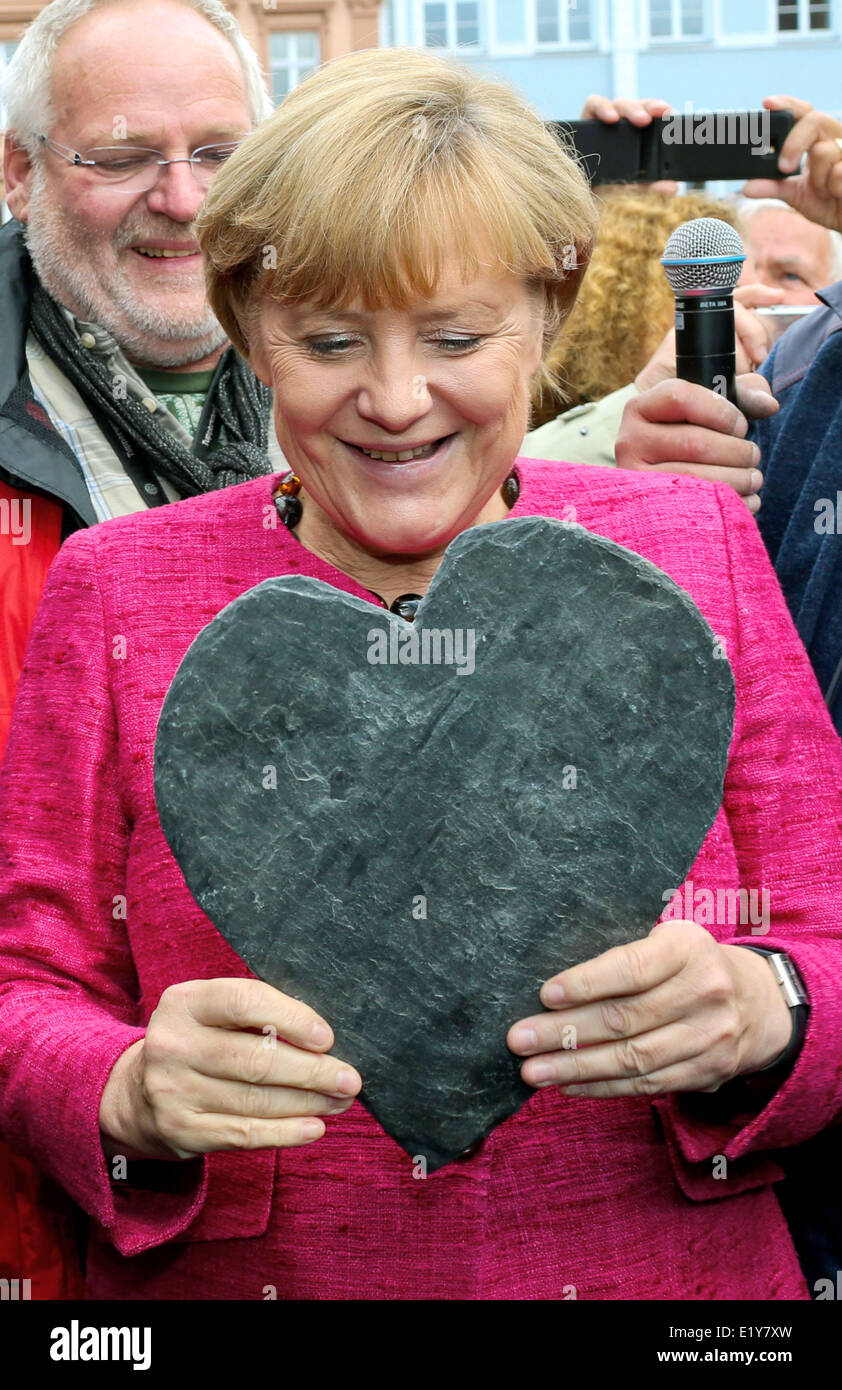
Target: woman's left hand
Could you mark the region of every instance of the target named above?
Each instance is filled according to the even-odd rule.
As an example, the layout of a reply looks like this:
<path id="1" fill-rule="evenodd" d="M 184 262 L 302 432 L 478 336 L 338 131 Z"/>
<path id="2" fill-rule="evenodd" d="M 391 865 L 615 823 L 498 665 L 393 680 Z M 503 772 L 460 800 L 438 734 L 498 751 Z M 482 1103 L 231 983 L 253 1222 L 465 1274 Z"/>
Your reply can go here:
<path id="1" fill-rule="evenodd" d="M 788 1045 L 792 1029 L 791 1013 L 766 959 L 742 947 L 719 944 L 705 928 L 691 921 L 658 922 L 646 938 L 605 952 L 546 981 L 539 996 L 548 1011 L 522 1020 L 510 1029 L 506 1042 L 513 1052 L 528 1059 L 520 1070 L 527 1085 L 559 1085 L 566 1094 L 589 1097 L 654 1095 L 677 1091 L 714 1091 L 739 1074 L 756 1071 L 774 1060 Z"/>

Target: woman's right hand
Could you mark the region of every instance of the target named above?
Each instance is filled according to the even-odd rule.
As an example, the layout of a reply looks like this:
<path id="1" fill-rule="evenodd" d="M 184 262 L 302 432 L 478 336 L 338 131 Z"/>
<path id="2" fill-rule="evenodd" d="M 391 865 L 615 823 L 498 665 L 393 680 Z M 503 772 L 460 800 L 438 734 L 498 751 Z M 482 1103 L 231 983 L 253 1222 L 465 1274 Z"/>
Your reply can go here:
<path id="1" fill-rule="evenodd" d="M 108 1157 L 186 1159 L 212 1151 L 301 1146 L 321 1137 L 326 1129 L 321 1117 L 347 1111 L 363 1084 L 356 1069 L 325 1053 L 335 1043 L 331 1029 L 312 1008 L 259 980 L 246 978 L 187 981 L 165 989 L 149 1021 L 145 1036 L 125 1051 L 112 1069 L 102 1095 L 99 1117 L 104 1149 Z"/>

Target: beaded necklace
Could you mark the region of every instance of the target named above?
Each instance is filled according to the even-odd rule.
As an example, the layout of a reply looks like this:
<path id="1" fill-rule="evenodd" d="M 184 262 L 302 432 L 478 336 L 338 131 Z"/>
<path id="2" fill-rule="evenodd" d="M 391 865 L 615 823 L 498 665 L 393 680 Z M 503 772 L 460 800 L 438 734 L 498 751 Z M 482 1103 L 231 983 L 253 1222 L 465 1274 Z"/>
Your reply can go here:
<path id="1" fill-rule="evenodd" d="M 299 495 L 302 484 L 298 476 L 292 473 L 283 480 L 273 494 L 273 499 L 277 510 L 282 520 L 289 530 L 293 531 L 300 520 L 303 508 Z M 388 607 L 390 611 L 410 622 L 414 620 L 422 595 L 407 593 L 397 597 L 391 605 L 387 605 L 380 595 L 374 595 L 384 607 Z M 512 470 L 501 486 L 501 496 L 510 510 L 517 500 L 520 492 L 520 483 L 516 472 Z"/>

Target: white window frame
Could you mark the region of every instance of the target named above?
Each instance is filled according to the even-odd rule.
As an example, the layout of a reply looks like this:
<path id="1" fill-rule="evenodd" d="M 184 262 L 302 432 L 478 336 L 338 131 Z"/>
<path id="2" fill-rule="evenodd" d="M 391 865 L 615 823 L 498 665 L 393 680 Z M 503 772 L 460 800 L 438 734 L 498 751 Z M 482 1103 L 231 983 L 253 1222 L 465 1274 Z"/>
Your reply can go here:
<path id="1" fill-rule="evenodd" d="M 729 0 L 714 0 L 713 15 L 713 40 L 717 47 L 736 47 L 743 48 L 776 46 L 789 43 L 819 42 L 823 39 L 838 39 L 840 35 L 839 15 L 840 5 L 839 0 L 831 0 L 830 14 L 831 26 L 825 30 L 802 30 L 782 31 L 777 28 L 777 0 L 766 0 L 766 24 L 764 30 L 745 33 L 723 32 L 722 18 L 724 9 L 729 5 Z"/>
<path id="2" fill-rule="evenodd" d="M 590 0 L 591 24 L 591 37 L 586 40 L 571 41 L 566 38 L 568 5 L 562 12 L 563 33 L 559 43 L 537 43 L 537 11 L 536 0 L 506 0 L 506 4 L 518 4 L 524 16 L 524 40 L 517 42 L 502 41 L 498 36 L 496 3 L 492 0 L 479 0 L 479 44 L 475 47 L 452 47 L 433 49 L 428 51 L 467 58 L 475 55 L 494 58 L 521 57 L 572 52 L 606 52 L 610 49 L 607 5 L 611 0 Z M 404 26 L 395 25 L 395 42 L 408 43 L 424 46 L 424 0 L 415 0 L 412 16 L 414 28 L 414 40 L 405 34 Z M 452 38 L 455 27 L 455 8 L 447 12 L 453 17 L 449 25 L 449 37 Z"/>
<path id="3" fill-rule="evenodd" d="M 20 42 L 20 39 L 10 38 L 2 38 L 0 41 L 0 77 L 4 73 L 9 61 L 6 52 L 6 45 L 15 45 Z M 0 132 L 4 131 L 6 127 L 6 114 L 5 107 L 0 102 Z"/>
<path id="4" fill-rule="evenodd" d="M 532 52 L 536 54 L 588 50 L 599 47 L 598 38 L 602 36 L 603 28 L 601 11 L 602 7 L 598 0 L 590 0 L 592 36 L 585 40 L 569 40 L 569 15 L 574 6 L 567 0 L 557 0 L 561 25 L 561 38 L 555 42 L 538 42 L 537 0 L 526 0 L 527 8 L 527 32 L 532 42 Z"/>
<path id="5" fill-rule="evenodd" d="M 414 17 L 417 46 L 425 48 L 428 52 L 465 58 L 479 55 L 488 56 L 488 15 L 484 0 L 476 0 L 478 27 L 478 41 L 476 45 L 461 46 L 453 42 L 456 35 L 456 6 L 461 0 L 429 0 L 430 3 L 445 4 L 448 42 L 444 47 L 427 46 L 425 42 L 425 20 L 424 13 L 426 0 L 416 0 Z"/>
<path id="6" fill-rule="evenodd" d="M 9 61 L 6 54 L 6 44 L 18 44 L 20 38 L 0 38 L 0 78 L 4 72 Z M 3 139 L 3 133 L 6 129 L 7 117 L 4 105 L 0 101 L 0 149 L 2 149 Z M 0 195 L 0 226 L 9 220 L 11 216 L 4 198 Z"/>
<path id="7" fill-rule="evenodd" d="M 797 0 L 799 25 L 796 30 L 781 30 L 778 26 L 778 9 L 777 0 L 772 0 L 770 22 L 774 37 L 779 42 L 796 41 L 816 41 L 838 35 L 837 12 L 837 4 L 832 0 L 829 6 L 829 27 L 825 29 L 809 29 L 809 0 Z"/>
<path id="8" fill-rule="evenodd" d="M 407 7 L 404 0 L 384 0 L 379 9 L 379 43 L 381 47 L 404 47 L 412 45 L 413 38 L 409 31 L 410 23 L 407 16 Z"/>
<path id="9" fill-rule="evenodd" d="M 668 35 L 655 35 L 651 33 L 649 0 L 643 0 L 643 35 L 645 43 L 649 48 L 654 49 L 672 45 L 703 45 L 711 43 L 716 22 L 716 15 L 711 15 L 710 0 L 702 0 L 703 20 L 706 26 L 700 34 L 685 35 L 679 32 L 681 24 L 681 0 L 670 0 L 672 19 L 672 33 Z"/>
<path id="10" fill-rule="evenodd" d="M 274 28 L 269 30 L 267 41 L 268 55 L 268 79 L 273 102 L 275 102 L 274 87 L 274 73 L 285 70 L 296 75 L 296 79 L 288 89 L 288 94 L 304 79 L 298 75 L 300 69 L 318 67 L 322 60 L 322 37 L 319 29 L 296 29 Z M 279 35 L 295 41 L 294 49 L 295 57 L 288 63 L 280 65 L 272 65 L 271 42 L 274 35 Z M 309 59 L 299 61 L 297 39 L 304 34 L 315 34 L 317 53 L 315 64 Z M 280 105 L 281 97 L 275 105 Z"/>

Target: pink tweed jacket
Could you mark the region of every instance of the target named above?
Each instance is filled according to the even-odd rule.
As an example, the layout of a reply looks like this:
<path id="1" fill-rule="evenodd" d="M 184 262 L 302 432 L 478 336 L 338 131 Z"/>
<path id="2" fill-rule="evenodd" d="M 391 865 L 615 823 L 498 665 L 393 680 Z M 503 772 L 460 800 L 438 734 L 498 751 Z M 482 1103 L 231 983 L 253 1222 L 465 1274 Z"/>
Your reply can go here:
<path id="1" fill-rule="evenodd" d="M 570 518 L 652 560 L 689 593 L 725 645 L 738 685 L 737 716 L 723 803 L 689 876 L 694 891 L 744 888 L 767 892 L 771 921 L 761 943 L 789 951 L 807 983 L 812 1004 L 806 1039 L 792 1074 L 762 1109 L 723 1120 L 702 1117 L 697 1096 L 586 1100 L 543 1089 L 496 1130 L 474 1155 L 419 1181 L 408 1158 L 359 1103 L 329 1122 L 326 1136 L 310 1146 L 138 1165 L 131 1182 L 113 1178 L 100 1146 L 97 1109 L 109 1071 L 122 1051 L 139 1037 L 164 988 L 184 979 L 247 975 L 247 968 L 194 903 L 163 838 L 153 800 L 152 763 L 156 721 L 171 678 L 192 639 L 226 603 L 269 576 L 300 571 L 375 603 L 355 582 L 309 552 L 275 520 L 271 477 L 98 527 L 70 538 L 54 562 L 30 642 L 0 787 L 0 1123 L 11 1144 L 29 1153 L 93 1217 L 87 1278 L 92 1298 L 323 1299 L 806 1299 L 808 1294 L 772 1185 L 782 1175 L 773 1151 L 805 1140 L 833 1121 L 842 1108 L 842 753 L 751 515 L 732 491 L 694 481 L 520 459 L 522 492 L 512 514 Z M 759 940 L 748 925 L 709 924 L 718 938 Z"/>

